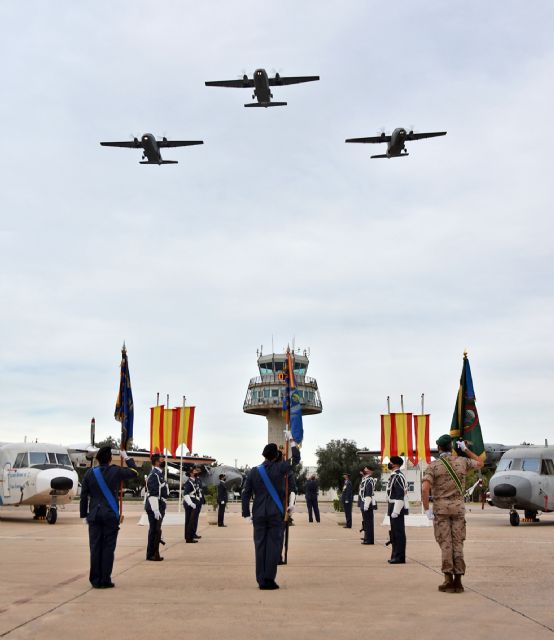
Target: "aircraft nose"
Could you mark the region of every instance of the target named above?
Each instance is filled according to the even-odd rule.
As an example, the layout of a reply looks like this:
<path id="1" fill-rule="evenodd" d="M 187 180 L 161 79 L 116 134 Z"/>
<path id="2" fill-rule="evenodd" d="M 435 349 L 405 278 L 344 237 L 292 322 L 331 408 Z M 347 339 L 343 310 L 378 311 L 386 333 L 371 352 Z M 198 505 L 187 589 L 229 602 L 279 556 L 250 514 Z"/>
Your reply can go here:
<path id="1" fill-rule="evenodd" d="M 515 486 L 510 484 L 504 483 L 497 485 L 494 489 L 494 495 L 498 497 L 514 497 L 517 491 Z"/>
<path id="2" fill-rule="evenodd" d="M 502 499 L 502 498 L 514 499 L 518 501 L 530 501 L 532 497 L 532 487 L 530 482 L 527 478 L 516 476 L 512 476 L 502 481 L 502 478 L 498 478 L 498 483 L 491 483 L 491 490 L 495 497 Z"/>
<path id="3" fill-rule="evenodd" d="M 62 491 L 67 491 L 73 488 L 73 481 L 71 478 L 60 476 L 62 477 L 56 477 L 51 479 L 50 485 L 53 490 Z"/>

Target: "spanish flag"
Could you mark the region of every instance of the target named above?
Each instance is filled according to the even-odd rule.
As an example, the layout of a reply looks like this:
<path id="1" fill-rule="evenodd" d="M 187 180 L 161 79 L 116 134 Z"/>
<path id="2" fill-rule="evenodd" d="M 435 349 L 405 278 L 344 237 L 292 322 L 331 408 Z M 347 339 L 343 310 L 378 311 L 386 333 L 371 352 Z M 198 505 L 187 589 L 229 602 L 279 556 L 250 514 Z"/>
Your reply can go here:
<path id="1" fill-rule="evenodd" d="M 430 464 L 431 460 L 429 437 L 430 415 L 426 414 L 427 415 L 414 415 L 415 455 L 413 462 L 416 464 L 423 460 Z"/>
<path id="2" fill-rule="evenodd" d="M 381 415 L 381 457 L 402 456 L 407 456 L 411 461 L 413 458 L 412 421 L 412 413 L 392 413 L 390 414 Z"/>
<path id="3" fill-rule="evenodd" d="M 194 424 L 195 406 L 188 407 L 180 407 L 173 409 L 171 433 L 171 438 L 168 442 L 168 448 L 173 456 L 175 456 L 178 448 L 181 444 L 186 445 L 188 451 L 192 454 L 193 428 Z"/>
<path id="4" fill-rule="evenodd" d="M 150 451 L 151 454 L 158 453 L 164 453 L 164 405 L 160 405 L 150 408 L 150 442 L 151 440 Z"/>

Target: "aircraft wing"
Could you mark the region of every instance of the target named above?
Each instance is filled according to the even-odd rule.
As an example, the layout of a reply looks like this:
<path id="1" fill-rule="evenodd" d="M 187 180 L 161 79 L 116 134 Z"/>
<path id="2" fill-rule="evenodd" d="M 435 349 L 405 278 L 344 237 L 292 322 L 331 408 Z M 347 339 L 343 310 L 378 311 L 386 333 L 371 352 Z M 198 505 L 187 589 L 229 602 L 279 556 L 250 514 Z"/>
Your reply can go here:
<path id="1" fill-rule="evenodd" d="M 254 87 L 254 83 L 253 79 L 249 79 L 245 76 L 244 78 L 240 79 L 233 80 L 215 81 L 206 81 L 205 86 L 227 87 L 234 88 L 241 88 Z"/>
<path id="2" fill-rule="evenodd" d="M 141 144 L 138 140 L 134 141 L 108 142 L 99 142 L 103 146 L 113 147 L 136 148 L 142 148 Z"/>
<path id="3" fill-rule="evenodd" d="M 418 133 L 411 132 L 406 136 L 406 140 L 411 141 L 435 137 L 442 136 L 446 135 L 446 131 L 441 132 Z"/>
<path id="4" fill-rule="evenodd" d="M 276 74 L 275 78 L 269 78 L 269 86 L 275 86 L 288 85 L 301 83 L 315 81 L 317 81 L 321 78 L 318 76 L 310 76 L 288 77 L 283 77 Z"/>
<path id="5" fill-rule="evenodd" d="M 348 143 L 376 143 L 391 142 L 391 136 L 385 135 L 381 135 L 379 136 L 356 138 L 346 139 L 345 142 Z"/>
<path id="6" fill-rule="evenodd" d="M 203 141 L 180 141 L 160 140 L 162 141 L 157 141 L 158 147 L 163 148 L 179 147 L 203 144 Z"/>

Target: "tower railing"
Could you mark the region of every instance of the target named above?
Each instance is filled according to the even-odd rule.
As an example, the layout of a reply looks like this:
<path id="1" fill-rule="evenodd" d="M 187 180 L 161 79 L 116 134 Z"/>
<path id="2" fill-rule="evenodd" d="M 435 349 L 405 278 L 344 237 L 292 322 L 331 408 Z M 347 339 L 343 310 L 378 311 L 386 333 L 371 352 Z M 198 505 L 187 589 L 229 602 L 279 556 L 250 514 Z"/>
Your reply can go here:
<path id="1" fill-rule="evenodd" d="M 285 381 L 279 379 L 277 372 L 272 374 L 267 374 L 255 377 L 250 379 L 249 386 L 252 386 L 266 384 L 276 384 L 285 385 Z M 311 377 L 300 375 L 295 375 L 295 381 L 297 385 L 305 385 L 317 388 L 317 380 Z"/>

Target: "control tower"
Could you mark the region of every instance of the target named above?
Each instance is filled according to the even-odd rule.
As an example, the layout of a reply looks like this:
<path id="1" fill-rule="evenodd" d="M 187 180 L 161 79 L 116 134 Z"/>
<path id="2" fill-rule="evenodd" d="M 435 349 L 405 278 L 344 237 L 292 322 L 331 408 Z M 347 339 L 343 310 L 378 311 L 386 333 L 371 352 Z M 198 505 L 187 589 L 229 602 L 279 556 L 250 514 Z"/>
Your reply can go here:
<path id="1" fill-rule="evenodd" d="M 286 391 L 286 384 L 284 376 L 287 357 L 286 353 L 263 355 L 259 350 L 258 355 L 258 366 L 260 375 L 250 380 L 243 407 L 244 413 L 266 416 L 268 423 L 268 435 L 267 442 L 275 442 L 278 446 L 284 445 L 285 415 L 283 411 L 283 401 Z M 293 353 L 295 382 L 299 393 L 303 416 L 322 413 L 322 405 L 316 380 L 306 375 L 309 362 L 307 353 L 304 349 L 302 356 L 299 352 Z"/>

